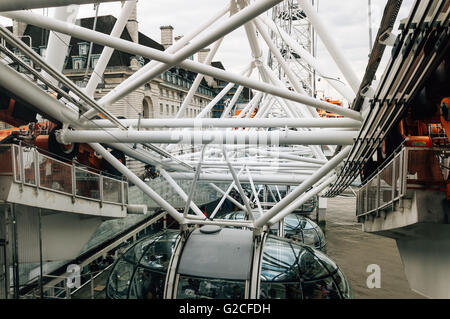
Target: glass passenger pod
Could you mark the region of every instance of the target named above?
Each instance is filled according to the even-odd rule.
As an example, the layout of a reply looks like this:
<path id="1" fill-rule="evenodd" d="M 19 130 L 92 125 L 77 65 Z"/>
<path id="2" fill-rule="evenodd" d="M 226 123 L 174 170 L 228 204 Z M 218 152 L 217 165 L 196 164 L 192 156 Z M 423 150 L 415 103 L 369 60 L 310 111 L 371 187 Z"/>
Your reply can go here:
<path id="1" fill-rule="evenodd" d="M 293 213 L 288 215 L 284 219 L 284 237 L 301 243 L 323 251 L 325 250 L 326 242 L 324 234 L 319 226 L 312 220 L 300 214 Z M 222 219 L 235 220 L 245 220 L 245 214 L 242 210 L 224 215 Z M 278 235 L 278 223 L 270 228 L 270 233 L 274 235 Z M 259 214 L 257 211 L 253 211 L 255 216 Z"/>
<path id="2" fill-rule="evenodd" d="M 174 297 L 178 299 L 243 299 L 249 297 L 250 281 L 252 270 L 252 263 L 254 246 L 252 232 L 229 228 L 221 228 L 217 226 L 205 226 L 192 232 L 184 247 L 178 266 L 177 277 L 177 290 Z"/>
<path id="3" fill-rule="evenodd" d="M 237 299 L 248 298 L 252 295 L 264 299 L 270 298 L 319 299 L 352 298 L 351 288 L 344 274 L 334 262 L 321 252 L 310 247 L 291 240 L 269 235 L 263 243 L 262 254 L 258 254 L 251 230 L 220 228 L 216 226 L 205 226 L 191 232 L 186 241 L 182 241 L 179 231 L 167 230 L 143 239 L 132 246 L 116 261 L 109 276 L 107 286 L 107 297 L 117 299 L 159 299 L 163 297 L 185 299 L 210 299 L 214 298 L 229 299 Z M 260 278 L 255 282 L 251 282 L 253 278 Z M 255 259 L 254 254 L 261 257 Z"/>
<path id="4" fill-rule="evenodd" d="M 321 252 L 305 245 L 301 245 L 292 241 L 269 235 L 264 247 L 261 273 L 260 294 L 260 299 L 348 299 L 353 297 L 350 285 L 344 274 L 334 262 Z"/>
<path id="5" fill-rule="evenodd" d="M 162 299 L 165 282 L 168 266 L 180 235 L 179 231 L 167 230 L 140 240 L 129 248 L 116 262 L 109 276 L 107 284 L 107 297 L 115 299 Z"/>

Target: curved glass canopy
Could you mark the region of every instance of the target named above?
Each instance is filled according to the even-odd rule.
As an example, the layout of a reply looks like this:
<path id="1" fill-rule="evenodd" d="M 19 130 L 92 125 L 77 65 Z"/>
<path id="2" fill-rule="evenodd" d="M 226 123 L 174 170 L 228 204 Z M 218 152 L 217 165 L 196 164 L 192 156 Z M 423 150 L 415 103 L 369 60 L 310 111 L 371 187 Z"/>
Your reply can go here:
<path id="1" fill-rule="evenodd" d="M 141 240 L 129 248 L 115 263 L 108 279 L 107 288 L 107 297 L 117 299 L 161 299 L 164 287 L 164 283 L 168 265 L 173 253 L 176 242 L 180 234 L 178 231 L 166 230 Z"/>
<path id="2" fill-rule="evenodd" d="M 324 254 L 319 251 L 305 245 L 301 245 L 295 242 L 270 235 L 266 240 L 263 252 L 262 266 L 260 278 L 260 299 L 345 299 L 352 298 L 352 292 L 349 283 L 344 274 L 335 263 Z"/>
<path id="3" fill-rule="evenodd" d="M 284 226 L 283 237 L 288 238 L 323 251 L 325 250 L 326 242 L 324 234 L 318 225 L 310 219 L 300 214 L 293 213 L 288 215 L 284 218 Z M 236 211 L 225 215 L 221 218 L 231 220 L 245 220 L 245 212 L 241 211 Z M 275 235 L 279 235 L 279 224 L 271 226 L 270 233 Z M 252 212 L 256 215 L 256 211 Z"/>
<path id="4" fill-rule="evenodd" d="M 250 298 L 249 287 L 261 287 L 252 295 L 262 299 L 320 299 L 353 298 L 350 285 L 344 274 L 335 263 L 324 254 L 317 250 L 289 239 L 268 235 L 262 247 L 262 254 L 259 253 L 250 236 L 244 237 L 250 239 L 242 245 L 236 240 L 227 242 L 230 232 L 252 232 L 243 230 L 222 229 L 222 247 L 231 246 L 231 249 L 248 249 L 250 255 L 263 256 L 260 258 L 261 268 L 251 262 L 252 256 L 248 256 L 250 266 L 247 272 L 242 266 L 242 257 L 235 261 L 236 265 L 242 267 L 234 272 L 223 272 L 214 262 L 228 253 L 221 248 L 214 250 L 217 255 L 213 257 L 211 247 L 207 248 L 206 259 L 202 259 L 201 252 L 190 260 L 191 266 L 187 265 L 189 259 L 184 256 L 190 241 L 204 242 L 208 235 L 194 230 L 182 246 L 176 243 L 181 243 L 179 231 L 167 230 L 143 239 L 132 246 L 116 261 L 109 276 L 107 286 L 107 297 L 115 299 L 159 299 L 169 296 L 164 294 L 167 275 L 172 281 L 169 285 L 175 288 L 169 297 L 183 299 L 202 299 L 206 298 L 237 299 Z M 192 259 L 202 265 L 202 269 L 192 268 Z M 259 278 L 259 285 L 250 282 L 252 278 Z M 259 276 L 251 276 L 254 271 L 260 271 Z M 169 267 L 169 263 L 179 264 L 175 267 Z M 171 276 L 168 271 L 176 271 Z M 228 270 L 233 267 L 226 265 Z M 190 266 L 192 271 L 186 271 Z M 174 255 L 174 251 L 180 252 Z"/>

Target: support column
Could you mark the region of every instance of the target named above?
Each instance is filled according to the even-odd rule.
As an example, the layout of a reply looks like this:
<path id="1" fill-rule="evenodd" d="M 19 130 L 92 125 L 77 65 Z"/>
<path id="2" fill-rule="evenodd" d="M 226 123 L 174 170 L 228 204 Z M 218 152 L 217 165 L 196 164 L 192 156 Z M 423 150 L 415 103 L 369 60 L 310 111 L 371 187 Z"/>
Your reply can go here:
<path id="1" fill-rule="evenodd" d="M 326 219 L 327 199 L 327 198 L 322 197 L 318 197 L 318 203 L 316 209 L 316 219 L 318 224 L 325 233 Z"/>

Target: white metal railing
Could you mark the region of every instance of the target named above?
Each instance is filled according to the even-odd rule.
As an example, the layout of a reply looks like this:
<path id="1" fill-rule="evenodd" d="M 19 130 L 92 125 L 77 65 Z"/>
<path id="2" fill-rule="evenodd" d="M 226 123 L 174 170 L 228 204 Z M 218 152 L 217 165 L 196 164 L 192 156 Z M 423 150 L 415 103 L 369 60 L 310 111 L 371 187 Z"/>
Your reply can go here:
<path id="1" fill-rule="evenodd" d="M 398 151 L 394 152 L 391 160 L 379 168 L 367 182 L 359 189 L 357 197 L 356 214 L 358 216 L 366 215 L 393 207 L 393 204 L 403 198 L 408 198 L 411 196 L 410 191 L 417 190 L 440 190 L 445 188 L 445 181 L 439 169 L 439 160 L 437 154 L 439 153 L 445 157 L 450 156 L 450 150 L 441 148 L 403 147 Z"/>
<path id="2" fill-rule="evenodd" d="M 90 298 L 94 300 L 96 296 L 95 287 L 95 280 L 103 274 L 104 272 L 109 270 L 113 263 L 111 263 L 104 268 L 98 271 L 89 271 L 88 273 L 80 274 L 80 286 L 70 288 L 67 284 L 68 278 L 67 274 L 58 276 L 46 274 L 42 274 L 42 278 L 37 277 L 34 279 L 37 287 L 20 297 L 24 299 L 37 298 L 41 296 L 41 289 L 42 289 L 43 297 L 50 299 L 70 299 L 82 289 L 90 283 Z M 166 221 L 165 220 L 167 213 L 162 212 L 136 228 L 122 236 L 114 242 L 109 244 L 84 260 L 80 262 L 79 266 L 82 268 L 88 266 L 98 258 L 106 255 L 115 250 L 115 260 L 117 259 L 117 255 L 122 253 L 116 249 L 124 243 L 129 243 L 130 246 L 138 240 L 139 240 L 138 235 L 152 225 L 160 220 Z M 48 282 L 40 287 L 39 288 L 37 280 L 41 279 Z M 100 278 L 97 282 L 104 283 L 104 278 Z M 162 226 L 166 228 L 165 221 Z"/>
<path id="3" fill-rule="evenodd" d="M 127 197 L 128 186 L 127 181 L 105 176 L 99 173 L 93 172 L 84 167 L 77 166 L 75 163 L 70 164 L 40 153 L 36 148 L 16 145 L 0 145 L 0 157 L 2 164 L 0 170 L 0 176 L 12 175 L 14 182 L 24 185 L 58 193 L 70 196 L 75 200 L 75 198 L 82 198 L 101 203 L 106 203 L 119 205 L 123 206 L 127 204 Z"/>
<path id="4" fill-rule="evenodd" d="M 75 294 L 88 285 L 90 285 L 90 299 L 95 299 L 96 294 L 95 289 L 95 285 L 96 279 L 104 273 L 109 270 L 112 264 L 108 264 L 105 268 L 98 271 L 92 271 L 83 274 L 79 274 L 79 278 L 80 283 L 81 283 L 79 287 L 70 287 L 67 283 L 68 279 L 66 276 L 42 275 L 42 280 L 55 280 L 58 282 L 55 284 L 46 284 L 42 286 L 43 295 L 42 297 L 46 299 L 71 299 L 74 294 Z M 26 294 L 19 297 L 22 299 L 34 299 L 41 297 L 40 287 L 36 287 Z M 103 283 L 104 279 L 100 278 L 97 282 Z"/>

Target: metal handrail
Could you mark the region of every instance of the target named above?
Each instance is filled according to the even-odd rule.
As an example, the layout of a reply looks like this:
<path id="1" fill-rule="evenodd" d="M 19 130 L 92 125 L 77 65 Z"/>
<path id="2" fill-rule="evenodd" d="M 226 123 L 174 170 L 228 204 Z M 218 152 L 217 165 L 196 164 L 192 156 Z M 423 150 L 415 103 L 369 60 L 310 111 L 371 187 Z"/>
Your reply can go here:
<path id="1" fill-rule="evenodd" d="M 12 144 L 14 145 L 2 145 L 2 147 L 11 147 L 12 174 L 14 183 L 19 183 L 22 187 L 25 185 L 35 187 L 38 189 L 42 189 L 71 196 L 74 198 L 84 198 L 92 201 L 96 201 L 102 203 L 107 203 L 121 206 L 126 205 L 127 198 L 122 194 L 126 189 L 126 181 L 119 179 L 92 172 L 85 168 L 80 167 L 74 164 L 76 163 L 69 164 L 38 152 L 36 148 L 31 147 L 31 152 L 33 152 L 34 163 L 33 164 L 33 176 L 35 179 L 34 183 L 26 182 L 25 179 L 25 170 L 23 156 L 23 147 L 18 145 Z M 39 160 L 43 158 L 59 164 L 58 165 L 70 168 L 70 176 L 65 176 L 66 180 L 71 183 L 71 187 L 70 191 L 59 190 L 44 186 L 40 183 L 41 175 L 39 164 Z M 77 189 L 75 183 L 77 182 L 76 171 L 84 171 L 91 175 L 95 175 L 98 180 L 98 185 L 99 197 L 97 198 L 82 196 L 77 194 Z M 117 195 L 118 201 L 103 201 L 104 195 L 103 182 L 104 178 L 122 185 L 117 190 L 118 194 Z"/>
<path id="2" fill-rule="evenodd" d="M 429 147 L 425 148 L 421 147 L 409 147 L 403 146 L 399 152 L 396 151 L 390 158 L 390 160 L 385 162 L 379 169 L 377 169 L 358 191 L 357 208 L 356 214 L 358 217 L 375 213 L 385 209 L 406 196 L 408 187 L 408 179 L 409 153 L 412 151 L 427 151 L 440 152 L 438 151 L 448 152 L 448 149 L 443 148 Z M 392 180 L 389 187 L 383 186 L 381 184 L 381 177 L 388 169 L 392 169 Z M 390 199 L 385 202 L 381 202 L 381 191 L 389 191 L 390 188 L 391 192 Z M 369 207 L 369 200 L 373 200 L 376 202 Z M 371 196 L 371 192 L 375 193 L 374 199 Z M 401 184 L 397 184 L 399 180 Z"/>

